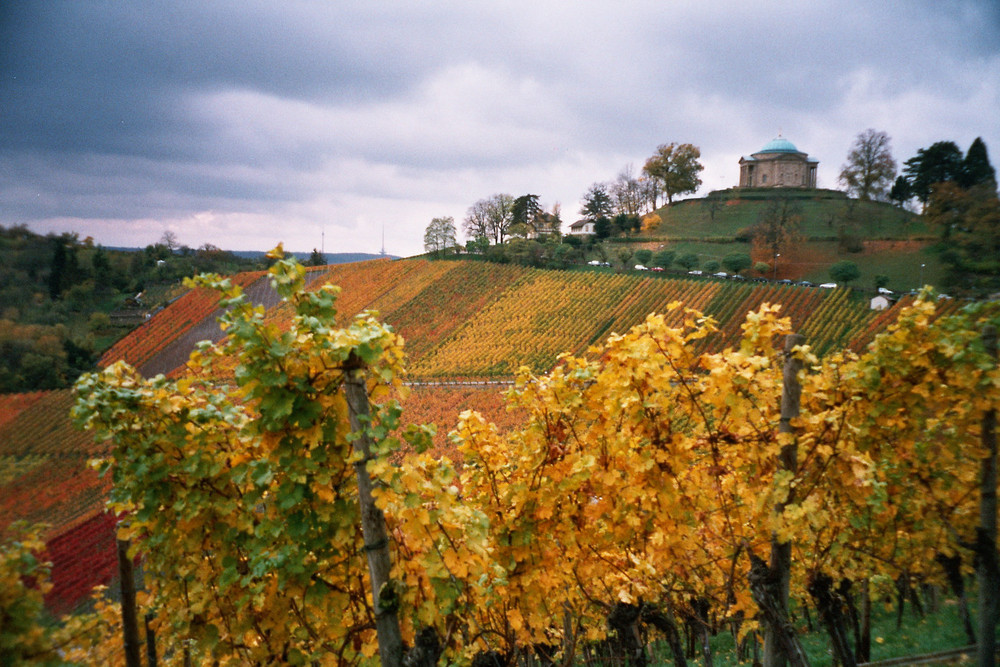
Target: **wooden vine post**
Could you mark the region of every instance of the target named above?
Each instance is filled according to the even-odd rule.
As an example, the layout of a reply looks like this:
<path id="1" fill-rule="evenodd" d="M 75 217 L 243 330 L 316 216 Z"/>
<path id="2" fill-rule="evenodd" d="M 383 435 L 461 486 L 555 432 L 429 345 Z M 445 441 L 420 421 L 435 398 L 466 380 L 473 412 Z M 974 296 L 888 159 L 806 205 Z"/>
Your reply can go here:
<path id="1" fill-rule="evenodd" d="M 981 463 L 980 508 L 980 522 L 977 532 L 977 578 L 979 598 L 977 664 L 981 667 L 989 667 L 995 665 L 996 646 L 995 633 L 998 618 L 998 597 L 1000 593 L 1000 570 L 997 551 L 997 456 L 998 452 L 996 431 L 997 417 L 995 409 L 990 409 L 983 415 L 981 434 L 982 444 L 986 454 Z M 995 367 L 997 359 L 997 329 L 991 325 L 985 328 L 982 338 L 987 353 L 992 359 Z"/>
<path id="2" fill-rule="evenodd" d="M 117 553 L 121 594 L 121 603 L 123 638 L 126 667 L 141 667 L 141 644 L 139 638 L 134 571 L 134 565 L 132 559 L 128 556 L 129 541 L 118 539 L 117 544 Z"/>
<path id="3" fill-rule="evenodd" d="M 781 542 L 775 534 L 772 538 L 770 562 L 768 569 L 768 588 L 773 598 L 768 604 L 772 607 L 765 629 L 765 640 L 763 660 L 764 667 L 783 667 L 788 660 L 793 665 L 809 664 L 791 626 L 787 621 L 791 563 L 791 543 Z M 779 434 L 795 434 L 790 421 L 800 415 L 801 387 L 798 376 L 803 366 L 802 359 L 793 355 L 792 350 L 805 341 L 802 335 L 793 333 L 785 337 L 783 381 L 780 416 Z M 795 474 L 797 468 L 797 445 L 794 441 L 781 447 L 778 468 Z M 794 501 L 794 490 L 790 490 L 787 498 L 775 506 L 775 513 L 780 514 L 788 504 Z"/>
<path id="4" fill-rule="evenodd" d="M 350 424 L 354 439 L 353 446 L 358 459 L 355 466 L 357 476 L 362 529 L 371 582 L 380 660 L 383 667 L 398 667 L 402 664 L 403 650 L 398 614 L 398 595 L 390 578 L 391 568 L 390 545 L 384 514 L 375 504 L 373 494 L 373 482 L 367 470 L 367 462 L 372 459 L 372 442 L 366 430 L 370 422 L 371 412 L 366 384 L 365 364 L 353 351 L 344 366 L 346 395 Z"/>

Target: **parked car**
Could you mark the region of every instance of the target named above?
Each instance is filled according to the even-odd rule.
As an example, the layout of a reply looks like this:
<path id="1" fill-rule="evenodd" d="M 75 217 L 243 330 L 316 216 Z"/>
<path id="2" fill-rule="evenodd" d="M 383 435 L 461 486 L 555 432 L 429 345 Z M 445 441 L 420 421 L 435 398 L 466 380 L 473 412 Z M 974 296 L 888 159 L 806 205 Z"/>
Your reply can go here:
<path id="1" fill-rule="evenodd" d="M 893 294 L 893 291 L 883 287 L 879 287 L 877 291 L 878 291 L 879 294 L 889 295 Z"/>
<path id="2" fill-rule="evenodd" d="M 746 279 L 745 277 L 739 274 L 734 274 L 729 277 L 731 280 L 740 281 L 745 281 Z"/>
<path id="3" fill-rule="evenodd" d="M 588 265 L 593 266 L 600 266 L 601 262 L 600 261 L 595 259 L 588 262 Z"/>
<path id="4" fill-rule="evenodd" d="M 785 278 L 787 279 L 782 279 L 777 281 L 778 284 L 790 285 L 794 283 L 793 282 L 792 280 Z"/>
<path id="5" fill-rule="evenodd" d="M 641 264 L 637 264 L 634 266 L 634 270 L 641 271 L 648 271 L 649 269 L 645 266 Z"/>
<path id="6" fill-rule="evenodd" d="M 820 288 L 829 289 L 833 289 L 837 287 L 837 283 L 831 282 L 827 283 L 823 283 L 819 285 Z"/>
<path id="7" fill-rule="evenodd" d="M 665 268 L 661 267 L 656 266 L 658 267 L 651 267 L 650 270 L 656 272 L 663 272 Z"/>
<path id="8" fill-rule="evenodd" d="M 727 273 L 723 271 L 719 271 L 719 272 L 713 274 L 714 277 L 721 278 L 727 278 L 728 274 Z"/>
<path id="9" fill-rule="evenodd" d="M 688 275 L 700 276 L 704 273 L 700 270 L 692 270 L 688 272 Z"/>
<path id="10" fill-rule="evenodd" d="M 815 287 L 815 284 L 811 282 L 806 280 L 804 280 L 797 282 L 796 285 L 806 287 Z"/>

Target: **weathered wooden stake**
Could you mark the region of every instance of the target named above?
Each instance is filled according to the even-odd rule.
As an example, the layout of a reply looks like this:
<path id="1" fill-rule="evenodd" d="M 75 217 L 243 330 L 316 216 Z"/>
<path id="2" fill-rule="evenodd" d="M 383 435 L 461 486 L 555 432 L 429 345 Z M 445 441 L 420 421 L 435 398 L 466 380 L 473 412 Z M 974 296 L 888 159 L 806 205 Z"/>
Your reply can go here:
<path id="1" fill-rule="evenodd" d="M 148 611 L 144 618 L 144 622 L 146 637 L 146 645 L 147 667 L 157 667 L 158 663 L 158 659 L 156 650 L 155 633 L 150 624 L 154 618 L 154 614 Z"/>
<path id="2" fill-rule="evenodd" d="M 126 667 L 141 667 L 141 644 L 139 638 L 134 571 L 134 565 L 128 555 L 129 541 L 118 539 L 117 544 L 117 551 L 121 596 L 121 607 L 123 623 L 123 636 Z"/>
<path id="3" fill-rule="evenodd" d="M 996 410 L 990 409 L 983 415 L 981 436 L 986 455 L 981 463 L 980 506 L 980 523 L 977 529 L 977 578 L 979 599 L 977 664 L 981 667 L 989 667 L 995 665 L 996 646 L 995 631 L 998 619 L 998 597 L 1000 593 L 1000 570 L 998 566 L 997 541 L 997 457 L 998 451 L 996 430 L 997 420 Z M 987 352 L 992 358 L 995 367 L 998 353 L 996 327 L 986 326 L 982 337 Z"/>
<path id="4" fill-rule="evenodd" d="M 802 360 L 792 354 L 793 348 L 804 343 L 804 336 L 792 333 L 786 336 L 784 349 L 785 355 L 779 429 L 780 434 L 795 434 L 790 421 L 799 416 L 801 399 L 801 385 L 798 379 L 798 375 L 803 366 Z M 773 535 L 769 568 L 769 576 L 778 599 L 774 601 L 786 615 L 788 606 L 791 562 L 791 543 L 781 542 Z M 783 667 L 789 657 L 783 647 L 784 644 L 777 635 L 782 632 L 781 627 L 769 623 L 765 628 L 765 640 L 763 660 L 764 667 Z M 782 447 L 779 457 L 779 468 L 794 473 L 797 469 L 797 444 L 793 442 Z M 786 505 L 794 501 L 791 490 L 787 499 L 776 506 L 775 513 L 781 513 Z"/>
<path id="5" fill-rule="evenodd" d="M 372 457 L 372 442 L 365 429 L 370 419 L 371 412 L 366 384 L 365 363 L 353 352 L 345 364 L 344 371 L 346 375 L 345 389 L 351 429 L 355 436 L 353 447 L 360 460 L 355 465 L 358 484 L 360 510 L 364 543 L 370 574 L 380 660 L 383 667 L 398 667 L 402 664 L 403 648 L 398 617 L 398 596 L 390 579 L 391 566 L 390 545 L 384 514 L 375 504 L 373 494 L 373 482 L 367 471 L 367 463 Z"/>

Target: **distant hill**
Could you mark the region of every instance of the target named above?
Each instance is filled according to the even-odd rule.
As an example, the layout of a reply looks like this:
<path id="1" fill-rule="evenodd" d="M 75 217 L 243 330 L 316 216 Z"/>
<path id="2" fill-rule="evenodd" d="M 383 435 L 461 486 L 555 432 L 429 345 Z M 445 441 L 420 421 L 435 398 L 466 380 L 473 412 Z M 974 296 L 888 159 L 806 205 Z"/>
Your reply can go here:
<path id="1" fill-rule="evenodd" d="M 369 253 L 324 253 L 325 264 L 330 265 L 357 262 L 383 258 L 398 259 L 395 256 Z M 244 259 L 259 260 L 264 260 L 267 253 L 262 251 L 230 251 L 235 255 Z M 311 252 L 287 252 L 301 262 L 306 263 L 311 257 Z"/>
<path id="2" fill-rule="evenodd" d="M 930 249 L 936 239 L 919 214 L 884 203 L 854 200 L 837 190 L 765 189 L 734 188 L 709 193 L 706 197 L 676 201 L 655 211 L 662 221 L 657 228 L 628 237 L 609 239 L 613 243 L 627 243 L 652 249 L 669 248 L 680 254 L 694 252 L 702 263 L 722 260 L 727 254 L 737 252 L 754 254 L 754 260 L 774 266 L 776 258 L 753 248 L 751 230 L 776 200 L 786 199 L 801 216 L 800 241 L 779 257 L 774 277 L 823 283 L 830 280 L 828 269 L 838 261 L 848 260 L 858 265 L 862 275 L 854 285 L 872 289 L 876 276 L 882 275 L 890 279 L 886 286 L 896 291 L 910 291 L 926 284 L 941 285 L 945 270 L 937 254 Z"/>

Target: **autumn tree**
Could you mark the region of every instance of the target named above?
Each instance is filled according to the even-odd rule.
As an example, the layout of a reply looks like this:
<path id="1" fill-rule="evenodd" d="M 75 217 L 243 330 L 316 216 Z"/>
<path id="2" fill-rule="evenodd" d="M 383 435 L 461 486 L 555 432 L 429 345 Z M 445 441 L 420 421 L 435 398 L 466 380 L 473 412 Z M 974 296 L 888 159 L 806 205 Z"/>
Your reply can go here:
<path id="1" fill-rule="evenodd" d="M 770 200 L 765 208 L 760 214 L 752 230 L 754 247 L 761 249 L 768 259 L 788 250 L 799 238 L 802 219 L 802 213 L 801 206 L 796 202 L 786 197 L 777 197 Z"/>
<path id="2" fill-rule="evenodd" d="M 435 253 L 440 256 L 457 247 L 456 229 L 454 219 L 450 216 L 445 216 L 432 219 L 425 231 L 424 242 L 424 247 L 427 252 Z"/>
<path id="3" fill-rule="evenodd" d="M 659 146 L 656 153 L 646 161 L 642 171 L 667 195 L 668 204 L 672 204 L 673 196 L 695 192 L 701 184 L 699 174 L 704 168 L 698 161 L 700 157 L 700 150 L 692 144 L 683 144 L 671 143 Z"/>
<path id="4" fill-rule="evenodd" d="M 122 362 L 79 379 L 75 418 L 112 443 L 112 454 L 101 466 L 112 477 L 111 506 L 129 515 L 118 536 L 132 541 L 134 552 L 142 553 L 153 600 L 164 625 L 195 655 L 227 664 L 325 662 L 336 656 L 343 663 L 356 663 L 378 651 L 383 664 L 398 664 L 403 657 L 399 620 L 406 588 L 389 570 L 390 541 L 381 509 L 374 505 L 372 468 L 399 444 L 387 435 L 399 425 L 399 405 L 387 395 L 400 387 L 402 351 L 397 335 L 366 312 L 342 329 L 335 326 L 335 286 L 306 291 L 303 267 L 282 259 L 270 269 L 272 284 L 294 312 L 289 328 L 280 328 L 218 275 L 199 278 L 196 284 L 218 288 L 227 311 L 220 320 L 228 338 L 194 352 L 186 378 L 146 380 Z"/>
<path id="5" fill-rule="evenodd" d="M 948 268 L 947 282 L 951 286 L 981 292 L 993 290 L 1000 285 L 1000 205 L 995 187 L 991 183 L 981 184 L 965 189 L 953 182 L 936 184 L 933 188 L 925 214 L 928 222 L 940 234 L 939 255 Z"/>
<path id="6" fill-rule="evenodd" d="M 896 174 L 896 163 L 891 154 L 890 139 L 887 133 L 869 128 L 858 135 L 848 154 L 846 163 L 842 166 L 839 179 L 846 188 L 848 193 L 861 200 L 872 200 L 881 201 L 885 199 Z"/>
<path id="7" fill-rule="evenodd" d="M 661 217 L 655 213 L 648 213 L 641 218 L 641 227 L 642 231 L 652 232 L 658 229 L 663 222 Z"/>
<path id="8" fill-rule="evenodd" d="M 51 564 L 44 559 L 43 554 L 45 547 L 41 526 L 29 526 L 22 523 L 8 527 L 0 544 L 0 619 L 4 620 L 0 626 L 0 665 L 34 664 L 52 665 L 61 664 L 54 650 L 51 628 L 46 627 L 43 596 L 52 587 L 49 578 Z"/>

